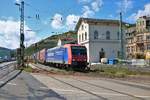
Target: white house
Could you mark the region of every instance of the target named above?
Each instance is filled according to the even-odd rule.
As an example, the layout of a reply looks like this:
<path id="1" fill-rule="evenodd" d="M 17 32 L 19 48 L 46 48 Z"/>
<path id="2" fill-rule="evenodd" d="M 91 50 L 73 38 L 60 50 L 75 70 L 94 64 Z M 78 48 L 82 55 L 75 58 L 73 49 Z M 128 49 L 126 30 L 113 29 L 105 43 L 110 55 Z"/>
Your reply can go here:
<path id="1" fill-rule="evenodd" d="M 87 50 L 88 60 L 90 62 L 100 62 L 100 59 L 103 58 L 117 58 L 120 54 L 121 43 L 120 39 L 119 24 L 119 20 L 114 20 L 98 19 L 84 18 L 80 18 L 76 26 L 77 35 L 78 39 L 78 44 L 80 44 L 86 46 Z"/>

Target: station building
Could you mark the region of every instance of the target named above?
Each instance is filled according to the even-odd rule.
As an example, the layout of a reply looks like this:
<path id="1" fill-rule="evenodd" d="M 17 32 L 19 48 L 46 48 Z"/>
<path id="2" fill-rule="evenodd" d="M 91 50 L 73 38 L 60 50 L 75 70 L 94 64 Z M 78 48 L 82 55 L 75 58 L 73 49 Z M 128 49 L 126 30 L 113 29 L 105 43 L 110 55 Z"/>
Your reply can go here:
<path id="1" fill-rule="evenodd" d="M 87 50 L 88 60 L 88 62 L 95 63 L 97 63 L 101 61 L 101 58 L 109 58 L 107 59 L 114 58 L 118 58 L 120 56 L 121 44 L 119 28 L 120 24 L 119 25 L 119 20 L 115 20 L 101 19 L 81 18 L 80 18 L 76 26 L 77 37 L 78 39 L 78 44 L 80 44 L 86 46 Z M 123 47 L 123 51 L 125 51 L 124 49 Z"/>

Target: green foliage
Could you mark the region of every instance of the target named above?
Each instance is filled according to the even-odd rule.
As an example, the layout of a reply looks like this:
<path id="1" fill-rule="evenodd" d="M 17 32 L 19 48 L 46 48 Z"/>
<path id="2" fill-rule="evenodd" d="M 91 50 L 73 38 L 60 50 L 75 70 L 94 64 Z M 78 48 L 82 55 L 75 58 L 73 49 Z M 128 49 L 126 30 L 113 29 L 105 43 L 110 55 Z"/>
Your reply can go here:
<path id="1" fill-rule="evenodd" d="M 0 57 L 6 57 L 4 56 L 10 57 L 14 57 L 15 55 L 15 50 L 12 50 L 5 48 L 0 47 Z"/>
<path id="2" fill-rule="evenodd" d="M 124 72 L 119 71 L 121 72 L 116 72 L 115 75 L 117 77 L 122 78 L 127 76 L 128 75 Z"/>
<path id="3" fill-rule="evenodd" d="M 28 66 L 29 67 L 24 67 L 23 70 L 27 72 L 31 72 L 30 73 L 34 70 L 32 68 Z"/>
<path id="4" fill-rule="evenodd" d="M 67 32 L 66 32 L 62 34 L 54 35 L 51 36 L 38 42 L 35 44 L 33 44 L 29 47 L 25 49 L 25 55 L 30 55 L 36 52 L 45 48 L 51 48 L 57 46 L 58 39 L 61 39 L 62 40 L 62 44 L 73 43 L 77 43 L 77 34 L 75 32 L 71 31 Z"/>
<path id="5" fill-rule="evenodd" d="M 137 53 L 135 56 L 136 59 L 145 59 L 145 54 L 141 53 Z"/>
<path id="6" fill-rule="evenodd" d="M 150 75 L 150 72 L 142 72 L 138 70 L 139 71 L 134 70 L 136 71 L 130 70 L 126 67 L 123 67 L 119 65 L 94 65 L 91 67 L 95 69 L 91 69 L 93 70 L 93 73 L 97 73 L 97 74 L 102 76 L 113 77 L 111 78 L 115 77 L 122 78 L 132 75 Z"/>

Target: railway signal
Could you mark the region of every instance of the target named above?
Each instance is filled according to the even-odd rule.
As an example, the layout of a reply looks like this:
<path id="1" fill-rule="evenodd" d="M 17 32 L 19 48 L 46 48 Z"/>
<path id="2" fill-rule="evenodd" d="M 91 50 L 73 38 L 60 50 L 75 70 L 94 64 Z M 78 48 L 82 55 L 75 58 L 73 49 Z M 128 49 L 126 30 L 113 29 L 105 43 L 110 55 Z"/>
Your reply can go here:
<path id="1" fill-rule="evenodd" d="M 19 10 L 21 11 L 20 20 L 20 52 L 18 52 L 19 58 L 18 63 L 19 67 L 23 67 L 24 65 L 24 47 L 25 49 L 24 42 L 24 1 L 21 1 L 21 4 L 17 3 L 15 3 L 18 7 L 19 5 Z"/>

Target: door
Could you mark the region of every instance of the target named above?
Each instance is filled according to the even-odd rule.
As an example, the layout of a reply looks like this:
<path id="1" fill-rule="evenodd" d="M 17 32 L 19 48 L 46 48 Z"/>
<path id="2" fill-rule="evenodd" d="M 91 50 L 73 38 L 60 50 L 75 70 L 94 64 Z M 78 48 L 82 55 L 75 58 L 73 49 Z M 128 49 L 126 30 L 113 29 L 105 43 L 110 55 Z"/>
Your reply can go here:
<path id="1" fill-rule="evenodd" d="M 101 48 L 101 51 L 99 53 L 99 62 L 101 62 L 101 59 L 104 58 L 105 58 L 105 52 L 103 48 Z"/>

